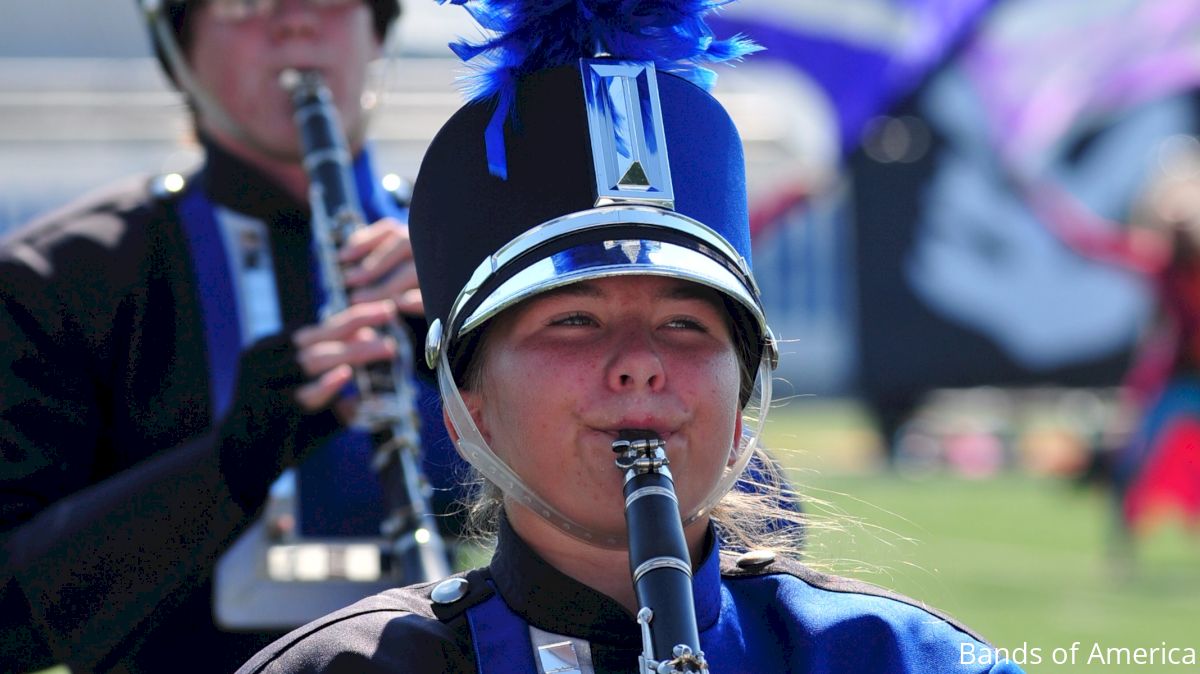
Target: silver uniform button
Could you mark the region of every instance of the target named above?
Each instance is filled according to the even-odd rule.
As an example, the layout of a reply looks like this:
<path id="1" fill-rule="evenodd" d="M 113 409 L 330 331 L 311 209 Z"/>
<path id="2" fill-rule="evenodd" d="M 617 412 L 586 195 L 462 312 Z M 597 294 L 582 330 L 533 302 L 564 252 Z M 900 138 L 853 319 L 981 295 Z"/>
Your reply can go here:
<path id="1" fill-rule="evenodd" d="M 433 590 L 431 594 L 431 598 L 434 603 L 444 605 L 451 604 L 461 599 L 468 593 L 469 587 L 469 582 L 464 578 L 452 578 L 439 583 Z"/>
<path id="2" fill-rule="evenodd" d="M 736 561 L 738 567 L 744 569 L 752 569 L 765 566 L 773 562 L 776 556 L 775 552 L 768 550 L 752 550 L 741 555 Z"/>

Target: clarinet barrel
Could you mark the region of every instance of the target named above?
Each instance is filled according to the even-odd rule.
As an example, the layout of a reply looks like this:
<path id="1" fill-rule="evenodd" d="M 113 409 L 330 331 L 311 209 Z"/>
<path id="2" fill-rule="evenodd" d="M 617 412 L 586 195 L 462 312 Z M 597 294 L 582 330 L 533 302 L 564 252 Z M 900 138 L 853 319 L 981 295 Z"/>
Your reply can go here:
<path id="1" fill-rule="evenodd" d="M 375 363 L 355 369 L 354 383 L 360 400 L 351 425 L 369 434 L 374 447 L 372 466 L 380 480 L 389 517 L 381 524 L 381 533 L 391 542 L 391 549 L 385 557 L 393 574 L 408 584 L 446 577 L 451 571 L 446 547 L 439 534 L 429 502 L 429 488 L 419 468 L 420 439 L 415 387 L 404 365 L 413 362 L 411 335 L 402 323 L 394 321 L 387 327 L 397 346 L 397 357 L 386 363 Z M 318 72 L 288 70 L 281 74 L 280 83 L 291 95 L 302 146 L 304 167 L 309 177 L 313 232 L 324 293 L 323 318 L 349 307 L 342 266 L 336 256 L 352 232 L 366 224 L 353 178 L 352 159 L 329 91 Z"/>

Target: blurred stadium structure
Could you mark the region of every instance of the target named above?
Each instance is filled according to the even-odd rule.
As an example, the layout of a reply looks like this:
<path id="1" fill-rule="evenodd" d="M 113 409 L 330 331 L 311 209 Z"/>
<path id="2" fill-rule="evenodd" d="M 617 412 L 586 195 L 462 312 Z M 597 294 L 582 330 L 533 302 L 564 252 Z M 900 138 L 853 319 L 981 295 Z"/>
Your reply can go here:
<path id="1" fill-rule="evenodd" d="M 894 408 L 907 415 L 931 389 L 985 386 L 1115 386 L 1152 308 L 1144 282 L 1068 251 L 1008 188 L 1005 164 L 1025 160 L 1072 191 L 1099 214 L 1119 222 L 1172 139 L 1196 130 L 1196 107 L 1183 80 L 1147 90 L 1144 74 L 1197 44 L 1197 12 L 1178 0 L 1066 0 L 1059 2 L 972 0 L 742 0 L 722 12 L 718 33 L 743 30 L 769 48 L 735 69 L 722 69 L 717 91 L 745 135 L 756 238 L 755 264 L 775 330 L 783 340 L 782 394 L 862 395 L 881 414 Z M 123 175 L 186 171 L 198 158 L 182 103 L 156 68 L 132 0 L 20 0 L 6 4 L 0 27 L 0 231 Z M 452 83 L 463 68 L 447 57 L 446 42 L 475 32 L 462 10 L 409 0 L 391 52 L 402 57 L 388 66 L 373 130 L 380 165 L 404 178 L 414 177 L 426 142 L 461 100 Z M 1098 30 L 1112 38 L 1103 44 L 1075 38 Z"/>

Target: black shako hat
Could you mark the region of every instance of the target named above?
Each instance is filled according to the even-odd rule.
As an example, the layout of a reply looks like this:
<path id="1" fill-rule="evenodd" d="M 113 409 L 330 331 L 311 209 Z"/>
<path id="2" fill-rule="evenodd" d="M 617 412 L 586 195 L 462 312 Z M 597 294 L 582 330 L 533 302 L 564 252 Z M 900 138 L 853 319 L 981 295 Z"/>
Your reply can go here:
<path id="1" fill-rule="evenodd" d="M 435 367 L 440 349 L 446 349 L 457 379 L 466 363 L 460 347 L 474 342 L 464 336 L 506 307 L 543 290 L 588 278 L 625 274 L 652 274 L 680 277 L 714 287 L 727 299 L 748 373 L 756 372 L 765 347 L 775 353 L 752 276 L 743 152 L 738 132 L 724 109 L 708 92 L 682 77 L 656 71 L 651 65 L 599 58 L 531 73 L 517 81 L 510 114 L 503 116 L 503 151 L 507 176 L 494 176 L 495 150 L 489 151 L 487 137 L 501 99 L 496 96 L 462 107 L 439 131 L 426 153 L 415 184 L 410 212 L 410 233 L 427 316 L 432 325 L 426 359 Z M 608 79 L 590 75 L 608 64 L 636 75 Z"/>

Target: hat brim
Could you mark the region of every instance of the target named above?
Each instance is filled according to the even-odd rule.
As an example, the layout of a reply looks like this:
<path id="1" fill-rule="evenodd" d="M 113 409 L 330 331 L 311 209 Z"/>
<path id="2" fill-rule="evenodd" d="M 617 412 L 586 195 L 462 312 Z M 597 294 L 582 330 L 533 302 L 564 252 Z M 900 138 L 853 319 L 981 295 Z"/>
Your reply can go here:
<path id="1" fill-rule="evenodd" d="M 720 235 L 700 223 L 673 212 L 655 208 L 622 206 L 596 208 L 543 224 L 512 241 L 482 263 L 455 302 L 446 324 L 445 344 L 438 345 L 455 353 L 454 345 L 506 309 L 546 291 L 587 280 L 618 276 L 647 275 L 673 278 L 708 286 L 730 299 L 740 311 L 735 324 L 742 333 L 738 338 L 756 346 L 747 353 L 755 366 L 763 348 L 774 348 L 756 288 L 744 262 Z"/>

